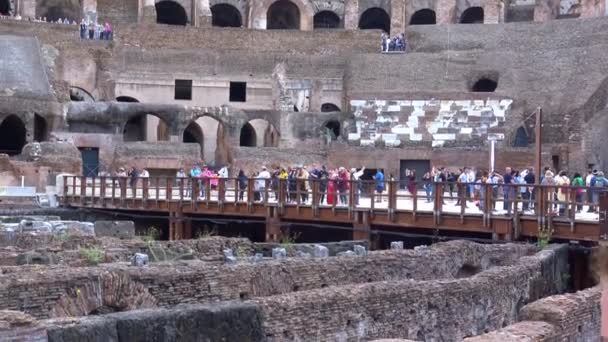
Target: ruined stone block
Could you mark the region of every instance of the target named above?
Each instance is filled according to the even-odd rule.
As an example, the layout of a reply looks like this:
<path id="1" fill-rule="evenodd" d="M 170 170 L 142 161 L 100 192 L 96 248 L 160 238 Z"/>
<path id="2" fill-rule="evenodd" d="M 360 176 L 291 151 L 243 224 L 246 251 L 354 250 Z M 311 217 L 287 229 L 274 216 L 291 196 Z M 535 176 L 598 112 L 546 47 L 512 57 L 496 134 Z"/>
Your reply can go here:
<path id="1" fill-rule="evenodd" d="M 272 255 L 273 259 L 281 259 L 286 257 L 287 255 L 286 249 L 284 248 L 273 248 L 272 251 Z"/>
<path id="2" fill-rule="evenodd" d="M 365 256 L 367 255 L 367 251 L 365 247 L 360 245 L 355 245 L 354 248 L 354 253 L 358 256 Z"/>
<path id="3" fill-rule="evenodd" d="M 329 251 L 327 247 L 320 245 L 315 245 L 314 248 L 314 257 L 319 257 L 324 258 L 329 256 Z"/>
<path id="4" fill-rule="evenodd" d="M 46 222 L 38 221 L 26 220 L 22 220 L 19 225 L 19 230 L 22 232 L 49 232 L 49 234 L 52 230 L 52 226 L 50 223 Z"/>
<path id="5" fill-rule="evenodd" d="M 249 259 L 251 263 L 258 263 L 262 261 L 263 261 L 263 254 L 261 253 L 255 253 L 255 255 L 250 257 Z"/>
<path id="6" fill-rule="evenodd" d="M 135 227 L 133 221 L 96 221 L 94 225 L 94 232 L 97 237 L 112 237 L 122 239 L 132 239 L 135 235 Z"/>
<path id="7" fill-rule="evenodd" d="M 356 255 L 355 252 L 351 251 L 344 251 L 346 252 L 341 252 L 336 255 L 338 256 L 354 256 Z"/>
<path id="8" fill-rule="evenodd" d="M 310 258 L 311 256 L 311 254 L 306 252 L 301 251 L 297 251 L 296 254 L 297 257 L 304 258 Z"/>
<path id="9" fill-rule="evenodd" d="M 390 245 L 390 249 L 393 250 L 403 250 L 404 247 L 403 242 L 404 241 L 392 241 Z"/>
<path id="10" fill-rule="evenodd" d="M 49 265 L 57 263 L 56 257 L 52 254 L 46 254 L 35 252 L 26 252 L 28 253 L 19 254 L 16 259 L 16 265 Z"/>
<path id="11" fill-rule="evenodd" d="M 134 266 L 140 267 L 147 266 L 149 263 L 149 258 L 147 254 L 141 253 L 135 253 L 131 259 L 131 265 Z"/>

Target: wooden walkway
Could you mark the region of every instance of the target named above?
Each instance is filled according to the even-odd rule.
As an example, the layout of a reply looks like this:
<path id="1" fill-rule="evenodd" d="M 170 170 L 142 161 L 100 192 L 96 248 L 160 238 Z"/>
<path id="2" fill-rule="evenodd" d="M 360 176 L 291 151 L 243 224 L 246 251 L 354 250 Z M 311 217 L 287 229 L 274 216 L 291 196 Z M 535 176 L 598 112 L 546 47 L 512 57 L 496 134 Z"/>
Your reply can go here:
<path id="1" fill-rule="evenodd" d="M 428 199 L 424 191 L 419 190 L 411 194 L 402 188 L 400 181 L 386 182 L 382 194 L 376 193 L 374 181 L 353 181 L 340 184 L 326 181 L 249 180 L 241 189 L 236 178 L 198 180 L 167 178 L 141 178 L 134 184 L 127 178 L 64 176 L 62 200 L 63 206 L 95 209 L 168 212 L 170 220 L 169 238 L 174 239 L 193 238 L 188 217 L 210 215 L 265 219 L 267 241 L 278 241 L 285 232 L 280 225 L 285 222 L 311 222 L 329 225 L 353 225 L 353 239 L 369 239 L 372 230 L 388 227 L 392 230 L 428 229 L 430 234 L 438 230 L 466 233 L 488 233 L 496 240 L 509 241 L 537 237 L 539 230 L 550 231 L 552 239 L 583 241 L 596 243 L 607 237 L 605 206 L 600 211 L 588 212 L 593 189 L 566 187 L 539 186 L 529 187 L 532 199 L 526 199 L 525 186 L 493 186 L 489 184 L 476 184 L 475 199 L 468 198 L 466 190 L 469 184 L 453 184 L 453 193 L 449 191 L 450 185 L 443 183 L 432 184 L 435 190 Z M 605 192 L 597 192 L 602 202 L 606 202 Z M 562 202 L 555 193 L 563 191 Z"/>

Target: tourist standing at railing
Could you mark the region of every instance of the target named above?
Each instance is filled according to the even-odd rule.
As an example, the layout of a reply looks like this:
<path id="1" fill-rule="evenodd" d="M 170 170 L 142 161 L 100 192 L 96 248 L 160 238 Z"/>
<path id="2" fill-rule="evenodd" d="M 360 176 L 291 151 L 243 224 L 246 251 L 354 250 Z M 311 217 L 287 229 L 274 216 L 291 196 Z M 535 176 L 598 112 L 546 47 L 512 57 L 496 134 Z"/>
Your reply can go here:
<path id="1" fill-rule="evenodd" d="M 195 163 L 192 167 L 189 172 L 189 174 L 191 178 L 190 183 L 191 183 L 189 188 L 188 186 L 188 197 L 192 192 L 192 196 L 199 196 L 202 192 L 201 179 L 200 179 L 202 172 L 202 171 L 199 164 Z M 193 184 L 195 183 L 195 181 L 198 186 L 199 192 L 198 194 L 194 194 L 192 191 Z"/>
<path id="2" fill-rule="evenodd" d="M 489 177 L 488 182 L 492 187 L 492 199 L 495 201 L 498 199 L 498 195 L 499 185 L 503 180 L 502 176 L 497 172 L 499 171 L 493 171 L 492 175 Z M 497 202 L 494 202 L 493 208 L 494 207 L 495 208 Z M 492 203 L 489 204 L 492 206 Z"/>
<path id="3" fill-rule="evenodd" d="M 263 201 L 267 200 L 267 196 L 266 191 L 267 183 L 271 177 L 271 176 L 266 167 L 267 166 L 262 166 L 261 170 L 257 177 L 256 183 L 256 187 L 260 193 L 260 200 Z"/>
<path id="4" fill-rule="evenodd" d="M 375 174 L 374 179 L 376 182 L 376 191 L 377 193 L 376 202 L 381 202 L 382 200 L 382 194 L 384 190 L 385 182 L 383 169 L 378 169 L 376 175 Z"/>
<path id="5" fill-rule="evenodd" d="M 457 178 L 453 172 L 449 171 L 446 169 L 445 171 L 446 181 L 448 185 L 448 187 L 450 198 L 453 197 L 454 187 Z"/>
<path id="6" fill-rule="evenodd" d="M 408 184 L 407 188 L 408 192 L 412 195 L 414 195 L 416 191 L 416 171 L 414 170 L 410 170 L 408 177 L 408 181 L 407 184 Z"/>
<path id="7" fill-rule="evenodd" d="M 319 204 L 322 204 L 326 197 L 326 194 L 328 191 L 329 174 L 325 165 L 323 165 L 320 170 L 318 175 L 319 183 L 319 189 L 320 195 Z"/>
<path id="8" fill-rule="evenodd" d="M 80 38 L 82 39 L 86 39 L 87 30 L 87 26 L 85 21 L 83 18 L 80 23 L 79 30 L 80 34 Z"/>
<path id="9" fill-rule="evenodd" d="M 608 186 L 608 180 L 604 177 L 604 173 L 602 171 L 598 171 L 591 181 L 592 200 L 593 204 L 592 207 L 590 204 L 589 211 L 594 212 L 599 209 L 599 196 L 600 192 Z"/>
<path id="10" fill-rule="evenodd" d="M 525 199 L 525 193 L 527 188 L 525 179 L 525 175 L 526 175 L 528 171 L 526 170 L 521 171 L 523 172 L 516 171 L 513 178 L 513 181 L 516 186 L 515 190 L 515 194 L 516 198 L 523 200 Z M 519 208 L 515 208 L 516 211 Z"/>
<path id="11" fill-rule="evenodd" d="M 527 185 L 526 190 L 524 193 L 524 198 L 525 200 L 523 204 L 523 210 L 526 211 L 530 209 L 533 209 L 534 205 L 533 201 L 535 197 L 533 185 L 535 184 L 536 180 L 535 172 L 534 168 L 530 168 L 527 173 L 524 177 L 525 182 Z"/>
<path id="12" fill-rule="evenodd" d="M 463 204 L 465 208 L 468 208 L 466 201 L 466 196 L 465 192 L 468 186 L 467 187 L 468 175 L 468 171 L 469 171 L 468 167 L 465 167 L 461 172 L 457 179 L 457 197 L 458 197 L 457 201 L 455 205 L 460 205 L 462 202 L 462 206 Z M 461 198 L 463 199 L 461 203 Z"/>
<path id="13" fill-rule="evenodd" d="M 292 203 L 296 201 L 297 183 L 297 172 L 296 168 L 289 167 L 288 169 L 287 180 L 288 200 L 291 204 Z"/>
<path id="14" fill-rule="evenodd" d="M 433 189 L 433 183 L 432 185 L 433 180 L 430 172 L 426 172 L 423 176 L 422 180 L 424 189 L 426 194 L 427 203 L 431 203 L 432 202 L 431 197 Z"/>
<path id="15" fill-rule="evenodd" d="M 505 172 L 502 178 L 503 180 L 503 195 L 504 199 L 503 204 L 503 209 L 510 212 L 511 207 L 511 203 L 513 199 L 514 193 L 514 189 L 510 186 L 513 182 L 513 175 L 511 167 L 506 167 Z"/>
<path id="16" fill-rule="evenodd" d="M 355 206 L 359 205 L 360 197 L 363 187 L 361 180 L 361 176 L 363 176 L 365 170 L 365 166 L 358 170 L 356 168 L 352 168 L 350 172 L 351 176 L 351 180 L 353 181 L 352 188 L 353 186 L 354 196 Z"/>
<path id="17" fill-rule="evenodd" d="M 243 201 L 244 199 L 244 194 L 247 188 L 248 184 L 248 179 L 243 170 L 239 170 L 238 177 L 237 175 L 239 193 L 238 197 L 238 201 Z"/>
<path id="18" fill-rule="evenodd" d="M 569 191 L 568 187 L 570 184 L 570 180 L 567 176 L 566 171 L 561 170 L 559 176 L 556 180 L 556 184 L 558 187 L 558 191 L 557 198 L 559 202 L 559 215 L 561 216 L 565 214 L 568 199 L 568 195 Z"/>
<path id="19" fill-rule="evenodd" d="M 128 176 L 130 177 L 130 181 L 129 183 L 130 187 L 132 190 L 133 197 L 137 196 L 136 195 L 136 188 L 138 180 L 139 175 L 139 171 L 134 167 L 131 167 L 129 171 L 128 172 Z"/>
<path id="20" fill-rule="evenodd" d="M 582 211 L 583 205 L 583 198 L 585 191 L 584 189 L 585 183 L 580 173 L 576 172 L 573 176 L 572 182 L 572 186 L 576 187 L 575 188 L 576 211 L 576 213 L 580 213 Z"/>
<path id="21" fill-rule="evenodd" d="M 347 171 L 343 166 L 338 169 L 338 173 L 336 182 L 337 182 L 336 186 L 339 193 L 339 203 L 343 205 L 348 205 L 348 198 L 347 193 L 350 189 L 350 176 Z"/>
<path id="22" fill-rule="evenodd" d="M 336 202 L 337 180 L 337 175 L 338 174 L 333 171 L 332 170 L 329 174 L 328 184 L 327 191 L 327 203 L 328 205 L 332 205 Z"/>
<path id="23" fill-rule="evenodd" d="M 591 187 L 591 182 L 593 178 L 597 172 L 597 170 L 588 170 L 588 173 L 586 177 L 585 178 L 585 185 L 587 188 Z M 593 203 L 592 192 L 593 191 L 589 190 L 586 195 L 587 197 L 587 201 L 590 203 L 592 203 Z M 589 211 L 591 207 L 591 204 L 590 204 Z"/>

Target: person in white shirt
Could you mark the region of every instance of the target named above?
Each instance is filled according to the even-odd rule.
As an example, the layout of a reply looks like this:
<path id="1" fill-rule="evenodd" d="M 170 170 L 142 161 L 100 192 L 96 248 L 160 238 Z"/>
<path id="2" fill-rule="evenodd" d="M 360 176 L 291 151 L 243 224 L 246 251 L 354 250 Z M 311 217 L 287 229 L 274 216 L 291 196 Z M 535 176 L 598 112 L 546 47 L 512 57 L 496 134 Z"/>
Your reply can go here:
<path id="1" fill-rule="evenodd" d="M 228 168 L 227 166 L 223 166 L 218 172 L 218 176 L 221 178 L 228 178 L 229 175 Z"/>
<path id="2" fill-rule="evenodd" d="M 264 201 L 266 197 L 266 193 L 265 192 L 267 180 L 271 178 L 270 174 L 265 166 L 262 166 L 261 171 L 256 178 L 256 182 L 255 186 L 258 190 L 260 193 L 260 198 L 263 202 Z"/>
<path id="3" fill-rule="evenodd" d="M 354 180 L 356 185 L 355 196 L 355 206 L 359 204 L 359 200 L 362 187 L 362 185 L 359 181 L 365 170 L 365 166 L 362 167 L 362 168 L 358 170 L 358 171 L 354 168 L 351 169 L 351 175 L 353 182 Z"/>

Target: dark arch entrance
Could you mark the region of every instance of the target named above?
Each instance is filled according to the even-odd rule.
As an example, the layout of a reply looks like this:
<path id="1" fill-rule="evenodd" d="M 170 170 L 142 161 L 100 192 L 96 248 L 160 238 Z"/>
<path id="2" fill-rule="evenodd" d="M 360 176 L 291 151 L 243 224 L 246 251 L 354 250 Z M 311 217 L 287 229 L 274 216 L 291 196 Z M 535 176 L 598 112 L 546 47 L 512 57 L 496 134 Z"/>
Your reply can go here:
<path id="1" fill-rule="evenodd" d="M 123 141 L 127 142 L 144 141 L 148 141 L 152 142 L 157 141 L 168 141 L 169 139 L 168 125 L 163 119 L 151 114 L 144 114 L 135 116 L 128 120 L 123 129 Z"/>
<path id="2" fill-rule="evenodd" d="M 484 21 L 484 11 L 482 7 L 471 7 L 467 9 L 461 14 L 460 23 L 465 24 L 482 24 Z"/>
<path id="3" fill-rule="evenodd" d="M 212 17 L 212 25 L 219 27 L 242 27 L 242 18 L 239 10 L 235 7 L 229 4 L 217 4 L 211 7 Z"/>
<path id="4" fill-rule="evenodd" d="M 48 140 L 48 126 L 46 120 L 41 116 L 37 114 L 35 114 L 34 119 L 34 140 L 40 142 Z"/>
<path id="5" fill-rule="evenodd" d="M 255 147 L 256 145 L 257 137 L 254 129 L 251 124 L 247 123 L 241 128 L 240 137 L 240 146 Z"/>
<path id="6" fill-rule="evenodd" d="M 267 29 L 300 29 L 300 12 L 297 6 L 291 2 L 287 0 L 279 0 L 272 4 L 269 8 L 267 14 Z"/>
<path id="7" fill-rule="evenodd" d="M 497 81 L 495 81 L 491 79 L 485 78 L 481 78 L 473 85 L 472 90 L 474 92 L 493 92 L 496 90 L 497 86 Z"/>
<path id="8" fill-rule="evenodd" d="M 422 9 L 417 11 L 412 15 L 412 16 L 410 20 L 410 25 L 429 25 L 436 24 L 436 12 L 430 9 Z"/>
<path id="9" fill-rule="evenodd" d="M 22 149 L 26 142 L 26 137 L 27 131 L 23 122 L 20 118 L 14 115 L 10 115 L 4 119 L 0 125 L 0 153 L 4 153 L 13 156 L 21 153 Z"/>
<path id="10" fill-rule="evenodd" d="M 341 21 L 338 15 L 333 12 L 329 11 L 321 11 L 314 15 L 313 21 L 313 25 L 314 29 L 327 29 L 340 28 Z"/>
<path id="11" fill-rule="evenodd" d="M 188 21 L 187 15 L 185 9 L 179 4 L 173 1 L 164 0 L 155 4 L 157 19 L 157 23 L 161 24 L 176 25 L 181 25 L 185 26 Z"/>
<path id="12" fill-rule="evenodd" d="M 203 133 L 200 127 L 197 123 L 193 121 L 188 125 L 184 131 L 183 136 L 183 143 L 196 143 L 200 145 L 201 153 L 201 158 L 204 153 L 204 138 Z"/>
<path id="13" fill-rule="evenodd" d="M 359 29 L 379 29 L 384 31 L 390 34 L 390 17 L 385 10 L 380 8 L 375 7 L 366 10 L 361 16 L 359 22 Z"/>
<path id="14" fill-rule="evenodd" d="M 529 140 L 528 135 L 524 127 L 519 127 L 516 132 L 516 135 L 514 143 L 514 147 L 528 147 L 529 145 Z"/>
<path id="15" fill-rule="evenodd" d="M 340 108 L 336 105 L 332 103 L 325 103 L 321 105 L 321 112 L 340 112 Z"/>
<path id="16" fill-rule="evenodd" d="M 9 14 L 11 9 L 10 2 L 9 0 L 0 0 L 0 15 L 8 16 Z"/>
<path id="17" fill-rule="evenodd" d="M 81 1 L 67 0 L 40 0 L 35 2 L 36 6 L 36 17 L 46 17 L 46 20 L 55 22 L 60 19 L 68 19 L 70 22 L 80 20 L 82 13 Z"/>
<path id="18" fill-rule="evenodd" d="M 126 96 L 120 96 L 116 98 L 117 103 L 118 102 L 123 102 L 136 103 L 140 102 L 138 100 L 132 97 Z"/>
<path id="19" fill-rule="evenodd" d="M 340 135 L 340 124 L 338 121 L 334 120 L 329 120 L 325 125 L 326 134 L 328 134 L 332 141 L 337 140 L 337 139 Z"/>

